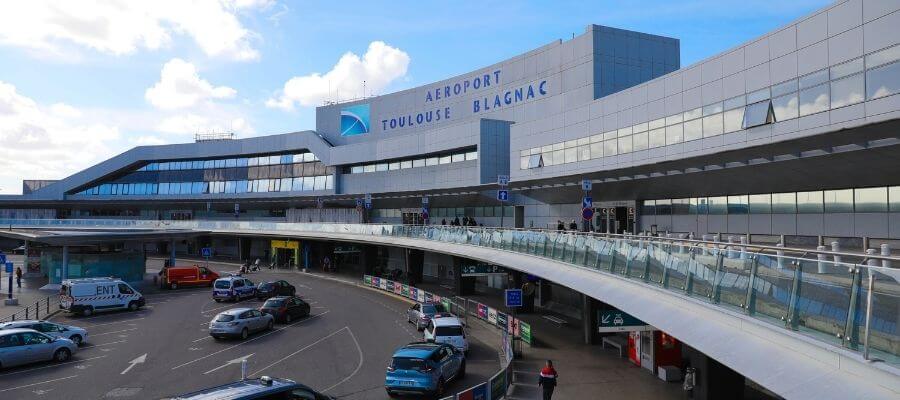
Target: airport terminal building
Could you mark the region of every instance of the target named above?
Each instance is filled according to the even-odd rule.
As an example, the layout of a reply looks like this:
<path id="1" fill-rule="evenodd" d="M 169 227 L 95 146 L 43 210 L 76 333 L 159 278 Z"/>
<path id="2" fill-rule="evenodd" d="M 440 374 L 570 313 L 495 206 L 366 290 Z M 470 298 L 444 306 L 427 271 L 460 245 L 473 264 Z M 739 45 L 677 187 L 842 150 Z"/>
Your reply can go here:
<path id="1" fill-rule="evenodd" d="M 24 181 L 22 195 L 0 196 L 0 219 L 60 218 L 195 219 L 415 223 L 438 224 L 468 217 L 485 226 L 556 228 L 558 221 L 578 221 L 579 228 L 607 232 L 668 232 L 686 235 L 750 236 L 750 241 L 810 245 L 838 239 L 850 247 L 862 247 L 865 240 L 900 240 L 900 3 L 889 1 L 841 1 L 746 43 L 682 68 L 677 39 L 595 25 L 569 40 L 558 40 L 495 64 L 437 82 L 391 94 L 317 107 L 315 130 L 240 139 L 204 138 L 192 143 L 137 147 L 58 181 Z M 593 215 L 583 223 L 582 197 L 584 180 L 590 181 Z M 508 188 L 508 199 L 500 201 L 497 191 Z M 497 185 L 500 176 L 509 176 L 508 186 Z"/>

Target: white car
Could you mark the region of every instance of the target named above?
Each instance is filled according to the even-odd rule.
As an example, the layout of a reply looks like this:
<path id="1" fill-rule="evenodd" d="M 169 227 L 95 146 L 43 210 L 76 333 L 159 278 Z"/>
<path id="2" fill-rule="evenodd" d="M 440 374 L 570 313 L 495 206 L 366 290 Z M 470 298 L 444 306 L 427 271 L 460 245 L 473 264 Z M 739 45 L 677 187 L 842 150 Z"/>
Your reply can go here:
<path id="1" fill-rule="evenodd" d="M 440 316 L 430 320 L 427 325 L 424 331 L 424 339 L 429 342 L 444 343 L 452 345 L 457 349 L 467 354 L 468 353 L 469 345 L 467 340 L 463 323 L 456 316 Z"/>
<path id="2" fill-rule="evenodd" d="M 73 326 L 58 324 L 53 322 L 41 320 L 18 320 L 12 322 L 0 323 L 0 331 L 4 330 L 21 328 L 30 329 L 40 332 L 55 338 L 63 338 L 71 340 L 77 346 L 81 345 L 88 339 L 88 331 L 82 328 Z"/>

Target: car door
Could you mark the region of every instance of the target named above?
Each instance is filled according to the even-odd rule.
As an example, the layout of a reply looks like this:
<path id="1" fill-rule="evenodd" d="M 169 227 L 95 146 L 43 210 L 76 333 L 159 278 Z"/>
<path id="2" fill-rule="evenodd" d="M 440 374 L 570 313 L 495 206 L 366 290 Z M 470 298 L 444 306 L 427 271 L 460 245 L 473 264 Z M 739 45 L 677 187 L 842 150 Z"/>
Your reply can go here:
<path id="1" fill-rule="evenodd" d="M 265 314 L 257 310 L 251 310 L 252 314 L 256 322 L 257 330 L 262 330 L 266 328 L 268 324 L 268 319 Z"/>
<path id="2" fill-rule="evenodd" d="M 28 362 L 24 344 L 21 337 L 21 334 L 8 334 L 4 335 L 0 335 L 0 361 L 3 367 L 8 367 L 23 364 Z"/>
<path id="3" fill-rule="evenodd" d="M 239 299 L 243 297 L 244 289 L 244 284 L 243 280 L 238 279 L 233 281 L 232 282 L 232 289 L 235 295 L 235 297 Z"/>
<path id="4" fill-rule="evenodd" d="M 207 268 L 203 267 L 199 267 L 198 269 L 199 279 L 201 283 L 205 283 L 210 279 L 209 275 L 209 271 Z"/>
<path id="5" fill-rule="evenodd" d="M 416 303 L 408 310 L 408 319 L 414 322 L 418 321 L 419 315 L 420 304 Z"/>
<path id="6" fill-rule="evenodd" d="M 246 279 L 243 280 L 244 284 L 244 296 L 249 297 L 255 295 L 255 286 L 250 280 Z"/>
<path id="7" fill-rule="evenodd" d="M 24 332 L 19 334 L 25 347 L 25 360 L 29 363 L 48 360 L 52 359 L 53 354 L 53 349 L 51 344 L 52 340 L 50 337 L 36 332 Z"/>

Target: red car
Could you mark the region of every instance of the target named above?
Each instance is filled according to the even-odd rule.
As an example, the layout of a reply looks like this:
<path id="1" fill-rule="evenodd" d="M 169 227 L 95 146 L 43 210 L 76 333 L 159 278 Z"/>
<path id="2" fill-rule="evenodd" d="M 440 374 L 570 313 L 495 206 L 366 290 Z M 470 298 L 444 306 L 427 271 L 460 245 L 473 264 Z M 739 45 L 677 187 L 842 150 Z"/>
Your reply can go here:
<path id="1" fill-rule="evenodd" d="M 205 267 L 194 265 L 192 266 L 175 266 L 166 268 L 161 272 L 162 280 L 161 286 L 171 289 L 177 289 L 179 285 L 192 286 L 211 286 L 214 281 L 220 277 L 217 273 Z"/>

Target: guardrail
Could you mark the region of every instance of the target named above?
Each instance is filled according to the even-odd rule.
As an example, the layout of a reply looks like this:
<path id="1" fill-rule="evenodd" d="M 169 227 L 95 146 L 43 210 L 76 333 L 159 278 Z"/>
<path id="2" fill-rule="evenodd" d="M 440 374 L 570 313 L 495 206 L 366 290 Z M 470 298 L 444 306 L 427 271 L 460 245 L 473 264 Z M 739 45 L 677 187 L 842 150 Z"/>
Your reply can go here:
<path id="1" fill-rule="evenodd" d="M 42 314 L 46 318 L 51 312 L 51 300 L 56 298 L 52 296 L 49 296 L 26 307 L 25 308 L 5 317 L 0 318 L 0 323 L 11 322 L 18 320 L 28 320 L 30 319 L 39 320 Z"/>
<path id="2" fill-rule="evenodd" d="M 351 235 L 401 237 L 491 248 L 555 260 L 692 297 L 716 307 L 739 312 L 769 324 L 804 334 L 816 340 L 858 352 L 866 359 L 878 359 L 900 367 L 900 268 L 900 258 L 875 254 L 860 254 L 642 236 L 610 235 L 581 232 L 431 225 L 288 223 L 249 221 L 29 220 L 0 220 L 0 225 L 31 227 L 118 227 L 160 229 L 199 229 L 223 232 L 248 231 L 291 234 L 312 232 Z"/>

